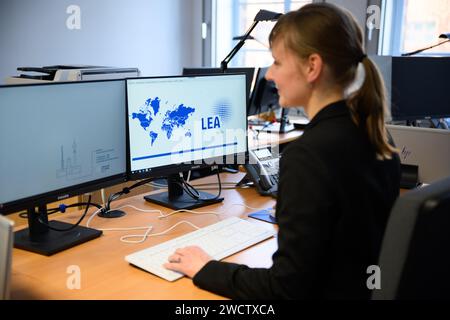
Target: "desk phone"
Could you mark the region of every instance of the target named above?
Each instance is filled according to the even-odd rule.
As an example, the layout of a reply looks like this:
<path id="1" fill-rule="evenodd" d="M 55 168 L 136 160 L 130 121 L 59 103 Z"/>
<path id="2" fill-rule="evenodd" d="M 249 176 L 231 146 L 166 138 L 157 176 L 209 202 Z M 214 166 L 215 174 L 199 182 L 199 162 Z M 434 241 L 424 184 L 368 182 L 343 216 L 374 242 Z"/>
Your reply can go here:
<path id="1" fill-rule="evenodd" d="M 278 188 L 279 174 L 279 164 L 280 156 L 273 156 L 269 148 L 262 148 L 249 151 L 249 163 L 244 166 L 247 172 L 247 175 L 254 184 L 260 194 L 265 196 L 269 195 L 270 196 L 276 197 Z"/>

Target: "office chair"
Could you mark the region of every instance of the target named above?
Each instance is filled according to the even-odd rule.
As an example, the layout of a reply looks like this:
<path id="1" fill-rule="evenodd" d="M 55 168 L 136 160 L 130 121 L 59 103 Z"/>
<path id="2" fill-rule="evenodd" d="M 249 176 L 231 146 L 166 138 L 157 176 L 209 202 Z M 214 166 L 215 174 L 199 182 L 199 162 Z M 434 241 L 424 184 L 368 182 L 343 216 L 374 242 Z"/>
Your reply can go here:
<path id="1" fill-rule="evenodd" d="M 392 209 L 384 237 L 379 258 L 379 264 L 381 271 L 381 289 L 373 290 L 372 299 L 377 300 L 386 300 L 397 299 L 401 300 L 418 299 L 450 299 L 450 278 L 448 274 L 450 267 L 450 176 L 428 186 L 409 192 L 398 198 Z"/>

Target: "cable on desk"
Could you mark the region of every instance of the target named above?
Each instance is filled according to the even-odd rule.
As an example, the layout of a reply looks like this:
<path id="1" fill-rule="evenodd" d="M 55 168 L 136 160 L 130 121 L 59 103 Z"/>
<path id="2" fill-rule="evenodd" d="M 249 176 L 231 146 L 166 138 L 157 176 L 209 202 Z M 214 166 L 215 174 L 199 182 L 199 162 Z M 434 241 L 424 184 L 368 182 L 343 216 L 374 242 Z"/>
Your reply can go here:
<path id="1" fill-rule="evenodd" d="M 58 212 L 65 213 L 67 209 L 80 206 L 91 205 L 101 209 L 101 205 L 94 203 L 90 202 L 84 202 L 74 203 L 69 205 L 61 204 L 58 207 L 52 208 L 47 209 L 47 215 L 58 213 Z M 26 212 L 22 212 L 17 215 L 21 218 L 27 219 L 28 217 L 28 213 Z"/>
<path id="2" fill-rule="evenodd" d="M 157 217 L 160 219 L 166 218 L 173 215 L 180 213 L 186 213 L 199 214 L 197 215 L 204 214 L 211 214 L 219 216 L 220 215 L 224 213 L 224 212 L 208 211 L 197 211 L 185 209 L 181 209 L 179 210 L 173 211 L 165 215 L 161 213 L 161 215 Z"/>
<path id="3" fill-rule="evenodd" d="M 145 241 L 147 237 L 152 237 L 165 235 L 176 227 L 181 224 L 187 224 L 198 230 L 201 228 L 197 226 L 188 221 L 184 220 L 182 220 L 177 223 L 164 231 L 158 233 L 150 234 L 152 228 L 150 228 L 142 235 L 126 235 L 121 237 L 120 239 L 122 242 L 131 243 L 138 244 L 136 243 L 141 243 Z M 143 238 L 140 240 L 133 241 L 131 240 L 127 240 L 125 239 L 132 238 L 137 238 Z"/>
<path id="4" fill-rule="evenodd" d="M 80 224 L 87 214 L 89 207 L 92 205 L 100 209 L 99 210 L 103 209 L 102 208 L 99 204 L 91 203 L 91 196 L 90 194 L 87 202 L 78 203 L 67 206 L 61 204 L 57 211 L 61 210 L 61 212 L 65 212 L 65 209 L 70 207 L 77 206 L 86 205 L 85 211 L 78 221 L 75 224 L 68 228 L 62 229 L 56 228 L 51 226 L 40 218 L 38 218 L 39 223 L 40 223 L 46 226 L 51 230 L 60 232 L 64 232 L 72 230 L 78 226 Z"/>
<path id="5" fill-rule="evenodd" d="M 136 244 L 144 242 L 148 237 L 152 237 L 157 236 L 164 235 L 172 230 L 179 225 L 183 223 L 188 224 L 196 229 L 200 228 L 188 221 L 182 220 L 177 223 L 164 231 L 157 233 L 151 234 L 149 233 L 153 230 L 153 226 L 151 225 L 139 227 L 114 228 L 94 228 L 102 231 L 123 231 L 142 230 L 146 230 L 144 234 L 139 234 L 127 235 L 121 236 L 119 240 L 122 242 Z M 150 210 L 140 209 L 130 205 L 125 205 L 116 209 L 121 209 L 127 207 L 131 207 L 139 211 L 146 212 L 159 212 L 162 216 L 162 212 L 159 210 Z M 99 209 L 91 215 L 87 222 L 86 226 L 89 227 L 92 220 L 101 210 Z M 139 240 L 126 240 L 129 238 L 142 238 Z"/>
<path id="6" fill-rule="evenodd" d="M 172 230 L 179 225 L 183 223 L 188 224 L 197 229 L 200 228 L 188 221 L 182 220 L 177 223 L 166 230 L 162 232 L 151 234 L 153 227 L 152 225 L 138 227 L 116 228 L 95 228 L 102 231 L 122 231 L 141 230 L 145 230 L 144 234 L 125 235 L 119 238 L 121 242 L 138 244 L 143 242 L 149 237 L 164 235 Z M 237 203 L 231 205 L 224 209 L 220 212 L 214 211 L 197 211 L 184 209 L 172 211 L 165 215 L 161 210 L 153 209 L 143 209 L 130 205 L 125 205 L 117 208 L 114 210 L 119 210 L 128 207 L 135 209 L 137 211 L 149 213 L 159 213 L 158 218 L 163 219 L 179 213 L 206 214 L 213 214 L 218 216 L 228 212 L 229 209 L 234 206 L 242 206 L 248 208 L 252 210 L 261 210 L 267 208 L 254 208 L 244 204 Z M 86 226 L 89 227 L 91 222 L 96 215 L 104 209 L 99 209 L 90 216 L 87 222 Z M 148 183 L 148 179 L 140 182 L 135 185 L 142 185 Z M 126 240 L 130 238 L 140 238 L 140 240 Z M 111 199 L 115 199 L 115 197 L 110 197 Z M 220 182 L 220 175 L 219 177 L 219 184 Z"/>
<path id="7" fill-rule="evenodd" d="M 215 168 L 216 172 L 218 181 L 219 190 L 218 193 L 215 197 L 211 198 L 204 199 L 200 198 L 200 194 L 195 187 L 190 184 L 189 183 L 189 182 L 185 180 L 181 172 L 180 174 L 181 186 L 186 193 L 194 199 L 200 201 L 211 201 L 220 198 L 222 189 L 222 185 L 220 177 L 219 170 L 218 166 L 214 166 L 212 167 L 213 171 Z"/>
<path id="8" fill-rule="evenodd" d="M 138 182 L 129 187 L 124 187 L 121 191 L 114 193 L 110 195 L 106 204 L 104 208 L 102 209 L 101 213 L 106 213 L 110 211 L 111 209 L 110 210 L 111 203 L 121 197 L 122 195 L 127 194 L 132 190 L 138 187 L 146 184 L 155 180 L 159 178 L 148 178 L 150 179 L 145 179 Z"/>

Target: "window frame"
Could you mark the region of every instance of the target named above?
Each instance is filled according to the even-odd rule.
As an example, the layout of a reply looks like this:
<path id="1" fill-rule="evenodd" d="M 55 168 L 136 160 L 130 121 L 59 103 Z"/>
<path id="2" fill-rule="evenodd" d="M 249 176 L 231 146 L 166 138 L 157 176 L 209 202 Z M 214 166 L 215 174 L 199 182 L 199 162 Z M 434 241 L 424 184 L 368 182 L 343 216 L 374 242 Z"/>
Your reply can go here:
<path id="1" fill-rule="evenodd" d="M 207 37 L 203 39 L 203 53 L 202 66 L 207 67 L 220 67 L 220 61 L 225 57 L 218 57 L 217 42 L 217 2 L 222 0 L 203 0 L 203 28 L 207 28 Z M 232 34 L 236 35 L 239 34 L 238 14 L 233 14 L 232 30 Z M 293 0 L 284 0 L 284 4 L 285 12 L 292 5 Z M 239 3 L 235 2 L 232 5 L 232 9 L 235 12 L 239 10 Z M 323 0 L 311 0 L 311 2 L 326 2 Z M 253 51 L 265 51 L 265 48 L 260 50 L 250 50 Z"/>
<path id="2" fill-rule="evenodd" d="M 378 48 L 378 55 L 401 56 L 400 47 L 403 40 L 403 32 L 401 32 L 405 17 L 405 0 L 398 0 L 394 1 L 388 0 L 382 0 L 381 6 L 382 10 L 382 18 Z M 398 30 L 399 32 L 394 32 Z"/>
<path id="3" fill-rule="evenodd" d="M 382 21 L 380 31 L 380 37 L 379 37 L 377 54 L 385 56 L 400 56 L 405 53 L 401 51 L 401 46 L 404 40 L 404 34 L 403 29 L 406 16 L 405 4 L 407 0 L 381 0 L 382 16 Z M 417 56 L 436 56 L 437 54 L 445 56 L 450 56 L 450 52 L 442 52 L 440 53 L 425 51 L 416 55 Z M 430 46 L 434 45 L 439 42 L 438 35 L 436 35 L 436 41 L 428 45 Z"/>

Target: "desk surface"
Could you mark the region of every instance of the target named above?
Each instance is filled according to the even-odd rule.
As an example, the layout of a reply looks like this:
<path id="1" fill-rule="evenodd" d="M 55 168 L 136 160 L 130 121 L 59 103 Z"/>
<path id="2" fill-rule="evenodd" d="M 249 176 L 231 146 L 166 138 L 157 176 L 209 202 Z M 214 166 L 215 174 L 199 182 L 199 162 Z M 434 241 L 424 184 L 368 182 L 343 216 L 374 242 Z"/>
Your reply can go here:
<path id="1" fill-rule="evenodd" d="M 190 279 L 185 277 L 174 282 L 169 282 L 130 265 L 123 259 L 126 255 L 192 231 L 192 227 L 181 225 L 167 235 L 158 237 L 149 238 L 141 244 L 127 244 L 118 240 L 122 235 L 143 233 L 143 231 L 113 232 L 105 231 L 101 237 L 49 257 L 17 249 L 13 250 L 11 299 L 224 299 L 222 297 L 197 288 Z M 157 219 L 157 213 L 143 213 L 128 207 L 124 209 L 127 213 L 125 217 L 114 219 L 93 218 L 91 225 L 95 228 L 130 227 L 154 225 L 154 232 L 161 232 L 181 220 L 188 220 L 198 226 L 205 226 L 231 216 L 246 218 L 249 213 L 256 211 L 239 205 L 244 204 L 254 208 L 266 208 L 276 204 L 272 198 L 259 196 L 255 189 L 223 189 L 222 194 L 225 199 L 223 203 L 198 209 L 198 211 L 211 210 L 225 212 L 222 216 L 181 213 L 162 220 Z M 253 267 L 269 267 L 272 263 L 271 257 L 276 248 L 276 238 L 271 238 L 224 260 L 245 264 Z M 146 202 L 141 195 L 113 202 L 113 207 L 131 205 L 145 209 L 160 209 L 166 214 L 172 210 Z M 69 289 L 67 284 L 74 280 L 73 265 L 80 270 L 80 289 Z M 242 172 L 237 174 L 222 174 L 222 182 L 238 182 L 243 176 Z M 59 220 L 75 222 L 81 213 L 65 213 Z M 194 181 L 193 184 L 209 182 L 215 182 L 216 177 L 212 176 Z M 27 222 L 16 219 L 19 228 Z M 248 219 L 254 223 L 265 223 L 252 219 Z"/>
<path id="2" fill-rule="evenodd" d="M 254 130 L 248 130 L 248 138 L 249 148 L 252 149 L 260 147 L 269 146 L 277 146 L 283 144 L 288 143 L 298 138 L 303 134 L 303 130 L 295 130 L 285 133 L 280 134 L 278 133 L 262 132 L 258 132 Z"/>

